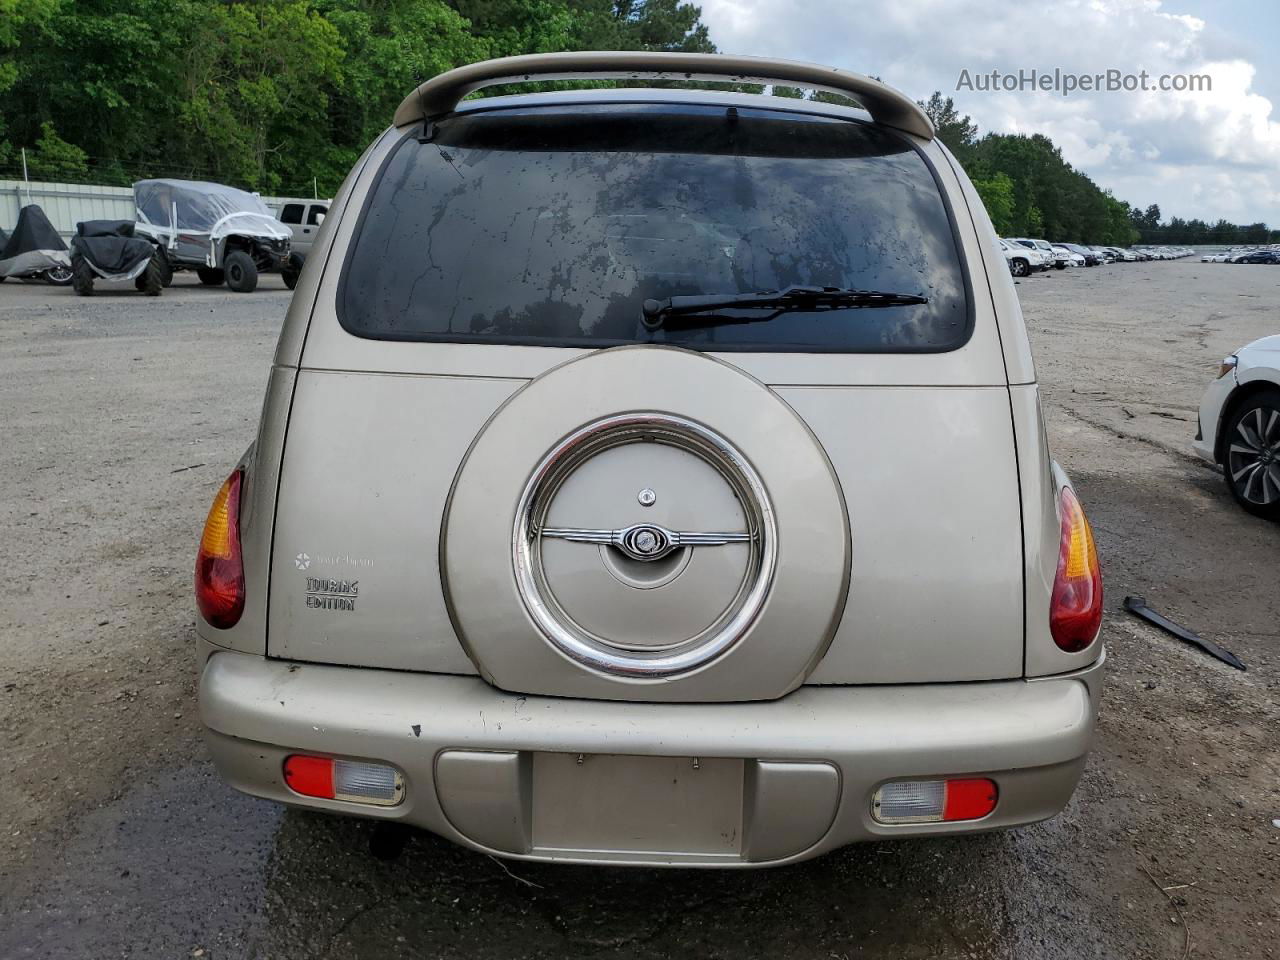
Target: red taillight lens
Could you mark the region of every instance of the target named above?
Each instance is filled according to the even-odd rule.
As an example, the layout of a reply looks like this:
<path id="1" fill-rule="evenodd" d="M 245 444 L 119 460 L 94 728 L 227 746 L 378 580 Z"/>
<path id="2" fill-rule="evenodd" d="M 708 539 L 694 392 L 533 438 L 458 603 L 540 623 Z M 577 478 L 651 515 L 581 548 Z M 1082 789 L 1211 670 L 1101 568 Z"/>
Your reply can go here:
<path id="1" fill-rule="evenodd" d="M 307 796 L 329 799 L 334 798 L 334 762 L 332 758 L 306 755 L 289 755 L 283 764 L 283 773 L 286 784 L 297 793 Z"/>
<path id="2" fill-rule="evenodd" d="M 958 821 L 980 819 L 991 813 L 997 802 L 998 793 L 995 783 L 989 779 L 955 779 L 946 781 L 945 801 L 942 819 L 946 821 Z"/>
<path id="3" fill-rule="evenodd" d="M 1059 562 L 1050 605 L 1050 625 L 1053 638 L 1058 647 L 1067 652 L 1080 652 L 1092 644 L 1098 635 L 1102 617 L 1103 591 L 1100 566 L 1091 528 L 1076 496 L 1070 488 L 1065 488 L 1059 493 L 1062 518 Z"/>
<path id="4" fill-rule="evenodd" d="M 917 824 L 979 820 L 991 814 L 997 804 L 999 792 L 994 780 L 986 778 L 946 779 L 942 780 L 910 780 L 885 783 L 873 794 L 872 813 L 877 821 L 890 825 Z"/>
<path id="5" fill-rule="evenodd" d="M 397 805 L 403 800 L 406 790 L 404 779 L 397 769 L 389 765 L 370 761 L 348 760 L 312 755 L 294 754 L 286 757 L 283 764 L 283 779 L 290 789 L 303 796 L 388 807 Z"/>
<path id="6" fill-rule="evenodd" d="M 239 511 L 243 470 L 237 469 L 226 480 L 216 496 L 209 512 L 199 546 L 195 571 L 195 589 L 197 606 L 202 617 L 213 627 L 224 629 L 234 626 L 244 610 L 245 586 L 239 531 Z"/>

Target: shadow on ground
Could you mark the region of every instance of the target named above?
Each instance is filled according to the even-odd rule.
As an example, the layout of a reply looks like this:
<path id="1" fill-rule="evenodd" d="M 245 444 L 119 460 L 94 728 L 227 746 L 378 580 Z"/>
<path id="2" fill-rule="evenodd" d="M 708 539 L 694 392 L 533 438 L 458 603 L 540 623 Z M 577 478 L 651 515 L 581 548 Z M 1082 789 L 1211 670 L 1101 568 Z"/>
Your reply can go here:
<path id="1" fill-rule="evenodd" d="M 424 833 L 414 833 L 400 858 L 384 863 L 369 855 L 372 824 L 278 807 L 233 793 L 204 762 L 133 785 L 108 805 L 89 813 L 31 889 L 0 910 L 0 955 L 7 957 L 187 957 L 201 949 L 203 957 L 535 957 L 596 956 L 980 957 L 1013 955 L 1002 887 L 1017 856 L 1011 835 L 861 845 L 795 867 L 744 872 L 589 868 L 499 862 Z"/>

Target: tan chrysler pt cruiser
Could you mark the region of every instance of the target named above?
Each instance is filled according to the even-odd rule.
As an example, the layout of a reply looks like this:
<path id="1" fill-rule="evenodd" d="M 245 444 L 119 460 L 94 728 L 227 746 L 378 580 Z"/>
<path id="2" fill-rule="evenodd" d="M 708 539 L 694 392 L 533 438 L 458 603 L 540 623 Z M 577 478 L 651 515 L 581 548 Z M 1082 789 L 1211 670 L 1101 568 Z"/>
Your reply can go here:
<path id="1" fill-rule="evenodd" d="M 457 68 L 413 90 L 336 194 L 294 294 L 276 350 L 257 438 L 216 497 L 197 554 L 200 712 L 217 769 L 236 789 L 300 807 L 400 822 L 497 856 L 584 863 L 746 867 L 796 862 L 854 841 L 1007 828 L 1053 817 L 1070 798 L 1086 759 L 1102 686 L 1101 579 L 1091 531 L 1068 480 L 1048 452 L 1034 368 L 1015 289 L 982 202 L 915 102 L 863 75 L 792 62 L 698 54 L 586 53 L 520 57 Z M 646 84 L 666 79 L 775 83 L 841 95 L 804 100 Z M 534 79 L 627 80 L 623 87 L 463 99 L 479 88 Z"/>

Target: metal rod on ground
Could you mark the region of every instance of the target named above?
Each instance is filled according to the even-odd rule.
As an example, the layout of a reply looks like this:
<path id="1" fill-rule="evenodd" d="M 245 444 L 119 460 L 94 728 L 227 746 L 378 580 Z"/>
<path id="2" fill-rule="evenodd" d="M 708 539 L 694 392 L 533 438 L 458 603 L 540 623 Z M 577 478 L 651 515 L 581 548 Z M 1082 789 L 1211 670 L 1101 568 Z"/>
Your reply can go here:
<path id="1" fill-rule="evenodd" d="M 1180 639 L 1197 647 L 1236 669 L 1243 671 L 1247 670 L 1246 665 L 1232 653 L 1214 642 L 1203 638 L 1157 613 L 1148 606 L 1144 598 L 1137 596 L 1126 596 L 1123 605 L 1126 610 Z"/>

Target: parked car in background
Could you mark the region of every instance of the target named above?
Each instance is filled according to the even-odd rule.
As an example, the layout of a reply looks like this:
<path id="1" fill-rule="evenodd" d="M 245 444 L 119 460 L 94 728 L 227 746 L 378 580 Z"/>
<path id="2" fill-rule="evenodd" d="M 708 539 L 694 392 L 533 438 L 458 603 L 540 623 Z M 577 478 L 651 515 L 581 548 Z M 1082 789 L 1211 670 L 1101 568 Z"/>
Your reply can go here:
<path id="1" fill-rule="evenodd" d="M 1063 245 L 1069 250 L 1080 256 L 1084 261 L 1083 265 L 1092 267 L 1099 265 L 1102 261 L 1097 252 L 1091 248 L 1077 244 L 1068 243 Z"/>
<path id="2" fill-rule="evenodd" d="M 290 289 L 296 284 L 299 265 L 290 259 L 290 232 L 257 195 L 221 184 L 193 181 L 160 179 L 140 181 L 133 185 L 137 215 L 136 234 L 155 238 L 163 247 L 172 270 L 195 270 L 204 285 L 219 285 L 224 283 L 235 292 L 253 292 L 261 272 L 280 270 Z"/>
<path id="3" fill-rule="evenodd" d="M 1008 238 L 999 238 L 1001 242 L 1007 245 L 1011 250 L 1024 252 L 1029 259 L 1032 272 L 1048 270 L 1052 267 L 1052 261 L 1039 249 L 1030 243 L 1024 244 Z"/>
<path id="4" fill-rule="evenodd" d="M 1280 335 L 1273 335 L 1250 343 L 1222 361 L 1217 377 L 1206 390 L 1199 409 L 1198 426 L 1193 448 L 1204 459 L 1221 467 L 1227 484 L 1238 503 L 1251 513 L 1273 520 L 1280 520 Z"/>
<path id="5" fill-rule="evenodd" d="M 1066 266 L 1081 267 L 1086 265 L 1085 257 L 1064 244 L 1053 244 L 1052 248 L 1056 258 L 1066 258 Z"/>
<path id="6" fill-rule="evenodd" d="M 1280 254 L 1272 250 L 1259 250 L 1242 255 L 1231 262 L 1246 264 L 1273 264 L 1280 263 Z"/>
<path id="7" fill-rule="evenodd" d="M 1012 244 L 1002 238 L 997 238 L 997 242 L 1009 266 L 1011 274 L 1016 277 L 1026 277 L 1035 269 L 1041 269 L 1043 259 L 1038 251 L 1028 249 L 1020 245 Z"/>
<path id="8" fill-rule="evenodd" d="M 1048 264 L 1059 269 L 1065 269 L 1070 263 L 1070 258 L 1064 253 L 1055 252 L 1053 245 L 1043 239 L 1021 238 L 1015 238 L 1014 242 L 1033 247 L 1041 251 Z"/>
<path id="9" fill-rule="evenodd" d="M 863 75 L 806 64 L 717 54 L 585 52 L 520 56 L 449 70 L 411 91 L 336 196 L 313 252 L 316 282 L 291 300 L 270 372 L 258 437 L 215 498 L 196 558 L 200 712 L 216 767 L 234 788 L 295 806 L 421 827 L 488 854 L 541 861 L 743 868 L 800 861 L 855 841 L 1004 829 L 1053 817 L 1069 800 L 1083 769 L 1102 691 L 1102 581 L 1091 531 L 1069 479 L 1048 452 L 1030 347 L 1016 292 L 979 195 L 913 99 Z M 476 88 L 542 78 L 657 80 L 674 76 L 818 87 L 867 108 L 719 90 L 626 87 L 462 99 Z"/>
<path id="10" fill-rule="evenodd" d="M 1041 258 L 1042 269 L 1049 269 L 1050 267 L 1065 268 L 1067 264 L 1064 258 L 1060 258 L 1054 254 L 1051 245 L 1046 242 L 1027 238 L 1008 238 L 1010 242 L 1038 252 Z"/>
<path id="11" fill-rule="evenodd" d="M 292 232 L 291 250 L 304 257 L 310 252 L 315 235 L 327 212 L 331 201 L 315 199 L 296 199 L 288 198 L 279 203 L 276 208 L 277 216 Z"/>

